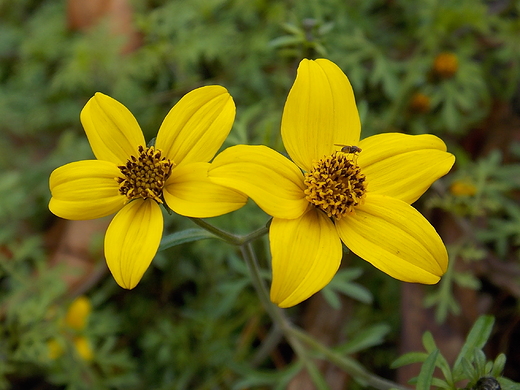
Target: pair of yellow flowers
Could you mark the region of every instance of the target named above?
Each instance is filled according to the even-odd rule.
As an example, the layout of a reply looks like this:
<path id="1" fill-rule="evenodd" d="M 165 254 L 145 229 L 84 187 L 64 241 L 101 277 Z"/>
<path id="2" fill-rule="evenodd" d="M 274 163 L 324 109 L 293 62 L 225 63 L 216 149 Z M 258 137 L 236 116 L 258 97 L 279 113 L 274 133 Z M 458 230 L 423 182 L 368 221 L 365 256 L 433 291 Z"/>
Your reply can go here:
<path id="1" fill-rule="evenodd" d="M 424 193 L 432 183 L 451 169 L 455 159 L 442 140 L 432 135 L 381 134 L 360 140 L 360 121 L 351 85 L 342 70 L 329 60 L 304 60 L 299 65 L 295 82 L 290 91 L 283 111 L 281 134 L 286 150 L 292 161 L 266 146 L 236 145 L 215 156 L 231 129 L 235 115 L 235 105 L 227 90 L 220 86 L 201 87 L 186 94 L 170 111 L 160 127 L 154 146 L 148 148 L 137 121 L 126 107 L 108 96 L 98 93 L 88 101 L 81 113 L 81 120 L 96 160 L 78 161 L 57 168 L 50 176 L 51 201 L 48 208 L 58 216 L 71 220 L 93 219 L 116 213 L 106 232 L 104 249 L 108 266 L 117 283 L 128 290 L 137 285 L 157 252 L 163 231 L 162 202 L 179 215 L 200 218 L 213 217 L 240 209 L 250 196 L 265 212 L 273 217 L 269 233 L 272 261 L 271 300 L 281 307 L 290 307 L 306 299 L 324 287 L 337 272 L 342 258 L 342 242 L 353 252 L 389 275 L 402 281 L 434 284 L 447 269 L 448 258 L 445 246 L 436 231 L 423 216 L 410 205 Z"/>

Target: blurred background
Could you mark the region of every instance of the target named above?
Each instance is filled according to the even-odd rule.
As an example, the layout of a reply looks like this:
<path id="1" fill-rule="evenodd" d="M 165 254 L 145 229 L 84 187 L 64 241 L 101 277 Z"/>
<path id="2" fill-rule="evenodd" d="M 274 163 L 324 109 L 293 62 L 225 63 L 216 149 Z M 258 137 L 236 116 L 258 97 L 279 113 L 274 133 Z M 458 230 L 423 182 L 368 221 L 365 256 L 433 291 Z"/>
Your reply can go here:
<path id="1" fill-rule="evenodd" d="M 295 369 L 293 352 L 266 315 L 250 283 L 247 269 L 236 249 L 212 239 L 173 247 L 159 253 L 139 285 L 132 292 L 119 288 L 108 273 L 103 256 L 103 236 L 109 220 L 63 221 L 48 212 L 48 176 L 58 165 L 93 157 L 79 120 L 80 109 L 97 90 L 112 96 L 131 109 L 149 140 L 154 137 L 169 109 L 187 92 L 202 85 L 219 84 L 229 89 L 237 106 L 237 121 L 224 147 L 240 143 L 265 144 L 283 152 L 279 129 L 282 109 L 300 59 L 326 57 L 340 66 L 352 82 L 361 117 L 363 138 L 381 132 L 432 133 L 441 137 L 458 159 L 451 173 L 439 181 L 414 205 L 432 222 L 448 246 L 451 261 L 448 272 L 437 286 L 402 284 L 346 253 L 340 272 L 325 290 L 287 312 L 293 321 L 322 342 L 342 349 L 378 375 L 403 384 L 418 373 L 420 364 L 390 370 L 391 362 L 404 352 L 422 351 L 421 335 L 429 329 L 447 360 L 453 363 L 472 324 L 480 314 L 492 314 L 497 320 L 485 353 L 492 358 L 501 352 L 508 355 L 504 376 L 520 382 L 520 203 L 520 0 L 319 0 L 311 1 L 239 0 L 0 0 L 0 389 L 313 389 L 305 373 Z M 239 211 L 209 221 L 234 233 L 247 233 L 265 225 L 269 218 L 251 203 Z M 346 374 L 325 361 L 319 365 L 332 389 L 361 388 Z M 190 221 L 174 215 L 166 217 L 167 233 L 196 226 Z M 268 240 L 260 239 L 255 244 L 269 279 Z"/>

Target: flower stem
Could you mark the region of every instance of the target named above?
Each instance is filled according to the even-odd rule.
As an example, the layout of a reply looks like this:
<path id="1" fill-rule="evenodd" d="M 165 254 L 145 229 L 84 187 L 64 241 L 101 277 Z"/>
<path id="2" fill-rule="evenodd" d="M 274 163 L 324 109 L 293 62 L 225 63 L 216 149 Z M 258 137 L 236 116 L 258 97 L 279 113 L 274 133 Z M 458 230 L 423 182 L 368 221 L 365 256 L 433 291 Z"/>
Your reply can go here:
<path id="1" fill-rule="evenodd" d="M 270 301 L 268 290 L 261 275 L 261 271 L 251 241 L 269 232 L 267 227 L 261 228 L 247 235 L 241 236 L 230 234 L 200 219 L 191 218 L 196 224 L 214 234 L 230 244 L 238 246 L 250 272 L 252 283 L 264 308 L 272 320 L 275 326 L 281 330 L 298 357 L 304 365 L 315 384 L 321 389 L 329 389 L 310 355 L 314 350 L 347 373 L 373 387 L 383 390 L 394 389 L 407 390 L 409 389 L 371 373 L 356 361 L 348 357 L 343 356 L 317 340 L 302 330 L 293 325 L 286 317 L 284 311 Z"/>
<path id="2" fill-rule="evenodd" d="M 231 233 L 226 232 L 210 224 L 203 219 L 195 218 L 190 218 L 193 222 L 199 226 L 220 238 L 224 241 L 233 245 L 239 245 L 240 237 Z"/>
<path id="3" fill-rule="evenodd" d="M 232 245 L 241 246 L 250 242 L 268 233 L 268 227 L 263 227 L 246 235 L 241 236 L 226 232 L 214 226 L 202 219 L 196 218 L 190 218 L 194 223 L 206 230 L 210 232 L 224 241 Z"/>
<path id="4" fill-rule="evenodd" d="M 296 337 L 315 350 L 327 358 L 327 360 L 335 364 L 340 368 L 354 377 L 370 386 L 383 390 L 387 390 L 392 388 L 404 390 L 410 390 L 406 387 L 404 387 L 396 383 L 385 379 L 371 373 L 355 360 L 345 357 L 334 351 L 303 331 L 294 326 L 292 326 L 290 330 Z"/>

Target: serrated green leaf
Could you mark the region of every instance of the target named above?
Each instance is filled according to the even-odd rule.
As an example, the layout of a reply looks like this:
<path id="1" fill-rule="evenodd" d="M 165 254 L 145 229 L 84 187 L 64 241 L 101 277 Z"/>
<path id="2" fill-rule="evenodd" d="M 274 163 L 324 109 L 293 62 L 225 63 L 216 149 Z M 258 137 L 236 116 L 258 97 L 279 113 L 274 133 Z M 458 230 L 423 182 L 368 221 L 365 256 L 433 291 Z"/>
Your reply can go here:
<path id="1" fill-rule="evenodd" d="M 417 378 L 416 390 L 429 390 L 432 383 L 433 375 L 435 368 L 435 363 L 439 354 L 439 350 L 437 349 L 431 353 L 423 364 L 421 368 L 420 372 Z"/>
<path id="2" fill-rule="evenodd" d="M 207 231 L 200 229 L 188 229 L 170 234 L 163 237 L 160 244 L 159 251 L 164 250 L 171 247 L 190 242 L 206 239 L 214 238 L 218 238 L 218 237 Z"/>

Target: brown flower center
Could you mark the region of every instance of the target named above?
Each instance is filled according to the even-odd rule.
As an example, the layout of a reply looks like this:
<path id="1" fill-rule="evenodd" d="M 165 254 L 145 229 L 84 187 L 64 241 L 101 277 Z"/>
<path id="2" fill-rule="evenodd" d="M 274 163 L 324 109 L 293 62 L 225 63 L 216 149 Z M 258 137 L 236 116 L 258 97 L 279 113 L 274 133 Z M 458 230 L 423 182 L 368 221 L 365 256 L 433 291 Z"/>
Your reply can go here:
<path id="1" fill-rule="evenodd" d="M 155 150 L 153 146 L 145 149 L 143 146 L 138 146 L 138 157 L 131 156 L 125 165 L 117 167 L 121 170 L 123 177 L 117 177 L 116 180 L 119 184 L 119 192 L 127 197 L 128 201 L 139 198 L 147 199 L 151 198 L 159 203 L 163 203 L 162 198 L 162 190 L 166 181 L 170 175 L 171 171 L 175 164 L 171 161 L 161 156 L 161 150 Z"/>
<path id="2" fill-rule="evenodd" d="M 355 207 L 364 203 L 366 188 L 365 176 L 361 172 L 361 170 L 357 164 L 357 154 L 346 151 L 342 152 L 340 151 L 319 160 L 309 172 L 305 173 L 305 178 L 304 182 L 308 188 L 304 191 L 308 201 L 325 212 L 328 216 L 337 220 L 353 212 Z"/>

